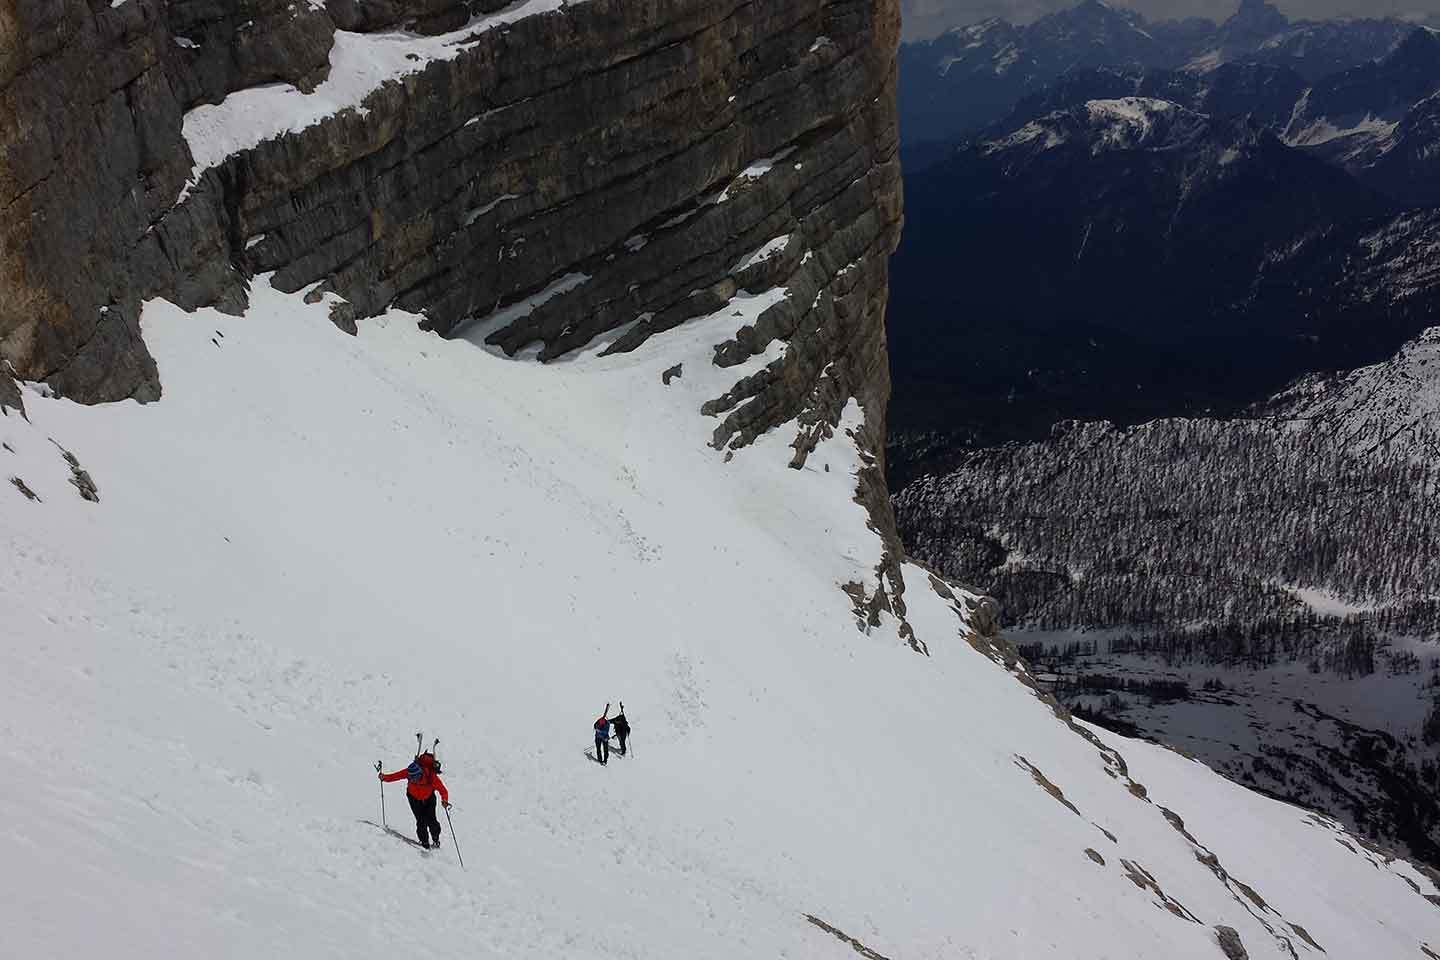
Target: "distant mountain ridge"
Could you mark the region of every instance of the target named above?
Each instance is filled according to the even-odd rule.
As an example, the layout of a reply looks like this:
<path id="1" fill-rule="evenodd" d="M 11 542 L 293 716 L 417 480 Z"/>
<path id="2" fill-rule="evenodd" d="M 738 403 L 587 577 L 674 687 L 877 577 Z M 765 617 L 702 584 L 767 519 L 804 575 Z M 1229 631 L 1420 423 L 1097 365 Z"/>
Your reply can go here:
<path id="1" fill-rule="evenodd" d="M 1017 100 L 1071 70 L 1108 65 L 1178 66 L 1176 53 L 1146 28 L 1145 18 L 1131 11 L 1113 8 L 1097 0 L 1085 0 L 1077 6 L 1019 27 L 998 18 L 956 29 L 924 43 L 902 45 L 900 55 L 901 136 L 908 143 L 953 139 L 990 123 L 1004 115 Z"/>
<path id="2" fill-rule="evenodd" d="M 900 64 L 901 139 L 908 146 L 963 138 L 1003 118 L 1015 104 L 1069 73 L 1099 67 L 1187 70 L 1201 75 L 1229 64 L 1257 64 L 1288 68 L 1312 85 L 1329 75 L 1363 65 L 1392 53 L 1416 26 L 1395 18 L 1322 21 L 1292 21 L 1265 0 L 1246 0 L 1234 16 L 1219 25 L 1203 20 L 1151 23 L 1137 13 L 1094 0 L 1085 0 L 1076 6 L 1020 27 L 998 18 L 951 30 L 931 40 L 901 45 Z"/>
<path id="3" fill-rule="evenodd" d="M 1415 105 L 1390 132 L 1356 153 L 1350 164 L 1367 181 L 1390 193 L 1399 202 L 1408 206 L 1440 205 L 1440 91 Z"/>
<path id="4" fill-rule="evenodd" d="M 1094 100 L 1139 97 L 1166 100 L 1208 116 L 1248 119 L 1275 133 L 1288 144 L 1344 169 L 1402 206 L 1426 205 L 1440 199 L 1440 33 L 1425 27 L 1413 27 L 1396 48 L 1380 59 L 1335 73 L 1312 85 L 1291 65 L 1253 61 L 1231 62 L 1206 70 L 1110 65 L 1069 70 L 1047 85 L 1022 97 L 1004 116 L 973 136 L 976 141 L 999 140 L 1045 115 Z M 928 145 L 909 149 L 907 173 L 912 176 L 956 150 L 957 146 Z"/>
<path id="5" fill-rule="evenodd" d="M 1125 96 L 1092 99 L 1044 114 L 997 138 L 965 145 L 931 168 L 907 175 L 907 224 L 894 264 L 890 315 L 892 367 L 892 488 L 935 466 L 923 437 L 936 435 L 936 450 L 1041 437 L 1058 421 L 1095 418 L 1132 423 L 1159 416 L 1243 407 L 1310 371 L 1381 359 L 1425 326 L 1435 294 L 1427 285 L 1405 300 L 1363 295 L 1355 290 L 1367 277 L 1385 287 L 1388 259 L 1366 273 L 1362 237 L 1380 235 L 1395 216 L 1394 203 L 1344 171 L 1287 144 L 1255 120 L 1205 114 L 1160 98 Z"/>
<path id="6" fill-rule="evenodd" d="M 1379 60 L 1328 76 L 1310 88 L 1297 104 L 1283 137 L 1295 146 L 1314 148 L 1323 155 L 1344 161 L 1354 154 L 1357 140 L 1362 145 L 1382 133 L 1387 135 L 1415 105 L 1440 89 L 1440 34 L 1425 28 L 1415 28 L 1393 52 Z"/>

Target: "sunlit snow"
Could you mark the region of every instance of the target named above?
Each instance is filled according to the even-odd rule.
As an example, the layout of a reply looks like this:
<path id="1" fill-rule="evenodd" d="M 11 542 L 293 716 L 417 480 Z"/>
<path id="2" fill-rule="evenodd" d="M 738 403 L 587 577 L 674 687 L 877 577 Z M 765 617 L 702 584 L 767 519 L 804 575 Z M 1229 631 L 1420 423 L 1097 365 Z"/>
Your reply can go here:
<path id="1" fill-rule="evenodd" d="M 345 336 L 326 319 L 331 295 L 311 305 L 258 279 L 244 317 L 148 303 L 142 325 L 166 386 L 163 401 L 87 408 L 27 389 L 27 414 L 0 416 L 0 474 L 22 478 L 41 500 L 0 487 L 0 601 L 11 642 L 0 647 L 0 801 L 6 869 L 0 872 L 0 944 L 14 957 L 377 957 L 402 952 L 505 958 L 854 957 L 853 948 L 804 919 L 812 913 L 887 958 L 1218 958 L 1214 924 L 1236 927 L 1253 958 L 1316 957 L 1289 925 L 1298 924 L 1333 957 L 1410 956 L 1440 939 L 1434 884 L 1403 862 L 1383 863 L 1320 818 L 1241 790 L 1197 764 L 1148 745 L 1115 742 L 1154 803 L 1000 663 L 964 642 L 962 619 L 917 566 L 907 566 L 906 615 L 933 655 L 913 653 L 892 618 L 860 630 L 840 585 L 871 577 L 882 547 L 855 498 L 857 403 L 799 471 L 790 468 L 792 428 L 776 429 L 729 460 L 707 444 L 715 422 L 698 409 L 772 356 L 726 371 L 710 360 L 764 295 L 652 338 L 633 353 L 602 358 L 598 345 L 546 366 L 420 332 L 418 317 L 394 311 Z M 372 765 L 405 762 L 417 728 L 440 737 L 465 871 L 450 844 L 427 858 L 378 829 L 381 793 Z M 586 757 L 592 717 L 623 698 L 634 730 L 632 755 L 601 767 Z M 61 446 L 95 479 L 100 503 L 80 499 Z M 1261 909 L 1205 864 L 1208 855 L 1267 900 Z M 399 787 L 385 796 L 390 824 L 409 830 Z M 1171 807 L 1205 852 L 1165 818 Z M 683 375 L 664 386 L 661 372 L 683 362 Z"/>

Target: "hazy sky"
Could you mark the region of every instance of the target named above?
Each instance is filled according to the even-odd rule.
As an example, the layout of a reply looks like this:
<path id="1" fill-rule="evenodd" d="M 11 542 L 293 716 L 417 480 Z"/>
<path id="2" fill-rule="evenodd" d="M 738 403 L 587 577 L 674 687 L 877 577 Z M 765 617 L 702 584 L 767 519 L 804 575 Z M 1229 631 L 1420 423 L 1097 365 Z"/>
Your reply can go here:
<path id="1" fill-rule="evenodd" d="M 930 35 L 947 28 L 997 16 L 1017 22 L 1027 22 L 1045 14 L 1075 5 L 1076 0 L 901 0 L 906 17 L 905 31 L 908 38 Z M 1440 13 L 1440 0 L 1276 0 L 1277 6 L 1291 17 L 1317 19 L 1343 15 L 1376 16 Z M 1239 5 L 1239 0 L 1107 0 L 1118 5 L 1137 9 L 1152 20 L 1197 15 L 1220 21 L 1233 13 Z"/>

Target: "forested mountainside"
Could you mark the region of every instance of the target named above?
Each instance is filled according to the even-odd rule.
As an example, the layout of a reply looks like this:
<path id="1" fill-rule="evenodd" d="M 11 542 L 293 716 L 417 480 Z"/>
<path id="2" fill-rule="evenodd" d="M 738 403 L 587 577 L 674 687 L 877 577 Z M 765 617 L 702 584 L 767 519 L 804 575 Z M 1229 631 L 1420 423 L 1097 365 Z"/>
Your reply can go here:
<path id="1" fill-rule="evenodd" d="M 1130 730 L 1174 742 L 1237 777 L 1292 801 L 1321 805 L 1371 835 L 1440 863 L 1437 749 L 1440 734 L 1440 569 L 1433 561 L 1440 535 L 1440 330 L 1432 329 L 1389 361 L 1342 376 L 1308 378 L 1242 418 L 1167 419 L 1125 429 L 1106 423 L 1064 424 L 1047 441 L 972 451 L 954 471 L 917 480 L 895 498 L 902 531 L 914 555 L 997 596 L 1012 635 L 1036 664 L 1076 674 L 1067 701 Z M 1300 719 L 1296 744 L 1276 740 L 1298 713 L 1321 724 Z M 1243 750 L 1236 729 L 1272 730 Z M 1342 678 L 1358 679 L 1373 702 L 1345 693 Z M 1361 771 L 1342 785 L 1327 757 Z M 1280 697 L 1264 683 L 1274 673 L 1285 683 Z"/>
<path id="2" fill-rule="evenodd" d="M 1440 567 L 1430 561 L 1440 533 L 1435 517 L 1440 479 L 1440 332 L 1432 329 L 1390 361 L 1333 379 L 1308 379 L 1245 417 L 1164 419 L 1125 429 L 1104 422 L 1064 424 L 1043 442 L 1007 445 L 973 452 L 951 473 L 918 479 L 896 497 L 907 542 L 918 557 L 994 593 L 1014 625 L 1044 629 L 1138 626 L 1165 636 L 1177 653 L 1202 657 L 1311 658 L 1321 642 L 1355 625 L 1317 616 L 1295 591 L 1316 590 L 1363 606 L 1367 625 L 1378 632 L 1430 636 L 1440 632 Z"/>

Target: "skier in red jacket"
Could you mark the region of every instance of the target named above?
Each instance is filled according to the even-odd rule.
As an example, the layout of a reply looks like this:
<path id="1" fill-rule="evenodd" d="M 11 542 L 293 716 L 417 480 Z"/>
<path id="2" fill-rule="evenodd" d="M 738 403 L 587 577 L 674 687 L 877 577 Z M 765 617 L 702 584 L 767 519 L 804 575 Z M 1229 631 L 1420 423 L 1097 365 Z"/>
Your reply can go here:
<path id="1" fill-rule="evenodd" d="M 443 806 L 449 809 L 448 791 L 440 777 L 440 768 L 433 753 L 425 752 L 418 755 L 407 768 L 391 773 L 379 773 L 379 779 L 384 782 L 392 782 L 404 779 L 408 780 L 406 795 L 416 820 L 416 829 L 420 845 L 426 848 L 439 845 L 441 830 L 437 817 L 435 794 L 438 790 Z"/>

